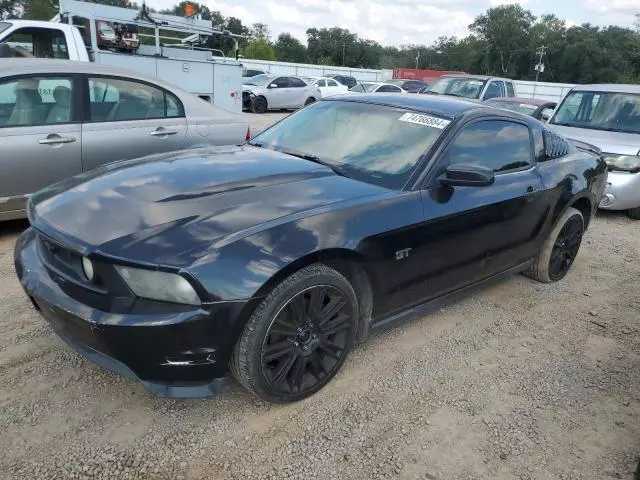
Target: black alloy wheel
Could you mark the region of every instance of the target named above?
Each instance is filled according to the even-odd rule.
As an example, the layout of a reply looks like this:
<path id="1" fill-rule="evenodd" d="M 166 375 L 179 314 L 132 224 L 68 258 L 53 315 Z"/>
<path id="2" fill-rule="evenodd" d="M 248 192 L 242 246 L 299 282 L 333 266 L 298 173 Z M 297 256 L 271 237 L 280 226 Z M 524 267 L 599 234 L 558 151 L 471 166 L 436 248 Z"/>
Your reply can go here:
<path id="1" fill-rule="evenodd" d="M 263 373 L 273 391 L 289 395 L 298 395 L 314 389 L 327 378 L 332 377 L 340 366 L 347 352 L 353 336 L 353 312 L 350 302 L 340 290 L 329 285 L 316 285 L 298 293 L 286 303 L 273 319 L 264 339 L 261 355 Z"/>
<path id="2" fill-rule="evenodd" d="M 549 277 L 554 281 L 561 279 L 566 275 L 574 261 L 579 250 L 581 244 L 583 233 L 583 220 L 578 216 L 573 216 L 564 224 L 557 237 L 551 253 L 549 269 Z"/>
<path id="3" fill-rule="evenodd" d="M 252 107 L 253 113 L 261 114 L 266 112 L 268 107 L 266 99 L 263 97 L 257 97 L 253 99 L 252 103 Z"/>

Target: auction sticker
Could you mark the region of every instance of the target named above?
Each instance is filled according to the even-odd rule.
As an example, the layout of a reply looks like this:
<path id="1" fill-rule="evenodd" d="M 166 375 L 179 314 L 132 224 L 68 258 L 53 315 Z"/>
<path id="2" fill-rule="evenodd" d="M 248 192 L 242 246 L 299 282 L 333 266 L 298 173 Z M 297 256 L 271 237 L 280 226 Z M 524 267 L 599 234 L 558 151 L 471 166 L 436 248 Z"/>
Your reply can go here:
<path id="1" fill-rule="evenodd" d="M 405 113 L 398 119 L 401 121 L 423 125 L 432 127 L 440 129 L 443 129 L 451 123 L 451 121 L 431 116 L 413 113 Z"/>

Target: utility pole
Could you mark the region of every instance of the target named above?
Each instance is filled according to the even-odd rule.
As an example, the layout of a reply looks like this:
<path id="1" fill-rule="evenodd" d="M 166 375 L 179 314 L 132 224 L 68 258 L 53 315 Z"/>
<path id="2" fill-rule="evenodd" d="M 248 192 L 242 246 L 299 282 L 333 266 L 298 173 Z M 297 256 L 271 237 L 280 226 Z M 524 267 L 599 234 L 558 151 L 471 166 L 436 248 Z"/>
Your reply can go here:
<path id="1" fill-rule="evenodd" d="M 342 47 L 343 45 L 342 54 L 343 52 L 342 59 L 342 66 L 346 65 L 345 64 L 345 54 L 346 42 L 343 41 Z"/>
<path id="2" fill-rule="evenodd" d="M 418 69 L 420 55 L 420 51 L 418 48 L 417 53 L 417 55 L 415 59 L 416 61 L 416 69 Z"/>
<path id="3" fill-rule="evenodd" d="M 542 45 L 537 51 L 539 55 L 539 60 L 537 64 L 536 64 L 534 68 L 536 71 L 536 77 L 535 81 L 538 82 L 540 72 L 544 72 L 544 65 L 542 62 L 546 50 L 546 46 Z"/>

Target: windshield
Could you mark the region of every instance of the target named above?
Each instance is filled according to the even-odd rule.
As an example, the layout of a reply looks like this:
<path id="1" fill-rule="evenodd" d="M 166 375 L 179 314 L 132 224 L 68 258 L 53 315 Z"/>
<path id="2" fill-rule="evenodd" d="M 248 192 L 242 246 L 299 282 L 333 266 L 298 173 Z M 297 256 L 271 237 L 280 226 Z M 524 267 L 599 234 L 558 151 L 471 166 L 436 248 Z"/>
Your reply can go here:
<path id="1" fill-rule="evenodd" d="M 474 99 L 479 98 L 486 81 L 471 78 L 457 77 L 441 77 L 429 86 L 426 91 L 428 93 L 451 95 Z"/>
<path id="2" fill-rule="evenodd" d="M 492 99 L 485 102 L 488 105 L 494 107 L 512 111 L 520 113 L 531 116 L 536 112 L 538 108 L 537 106 L 523 103 L 507 101 L 497 100 Z"/>
<path id="3" fill-rule="evenodd" d="M 11 24 L 6 22 L 0 22 L 0 33 L 7 29 L 11 26 Z"/>
<path id="4" fill-rule="evenodd" d="M 370 93 L 370 92 L 374 92 L 375 90 L 379 85 L 374 83 L 363 83 L 362 85 L 364 89 L 364 91 Z"/>
<path id="5" fill-rule="evenodd" d="M 244 80 L 244 84 L 259 86 L 263 86 L 268 84 L 269 82 L 273 80 L 274 77 L 270 75 L 261 74 L 250 78 L 246 80 Z"/>
<path id="6" fill-rule="evenodd" d="M 640 133 L 640 94 L 609 92 L 583 91 L 573 91 L 566 96 L 550 123 L 563 126 L 629 133 Z"/>
<path id="7" fill-rule="evenodd" d="M 255 137 L 250 143 L 265 148 L 313 157 L 351 178 L 393 189 L 401 189 L 410 177 L 422 155 L 430 148 L 450 121 L 427 114 L 416 114 L 400 108 L 348 101 L 322 101 L 311 105 L 286 118 L 271 128 Z"/>

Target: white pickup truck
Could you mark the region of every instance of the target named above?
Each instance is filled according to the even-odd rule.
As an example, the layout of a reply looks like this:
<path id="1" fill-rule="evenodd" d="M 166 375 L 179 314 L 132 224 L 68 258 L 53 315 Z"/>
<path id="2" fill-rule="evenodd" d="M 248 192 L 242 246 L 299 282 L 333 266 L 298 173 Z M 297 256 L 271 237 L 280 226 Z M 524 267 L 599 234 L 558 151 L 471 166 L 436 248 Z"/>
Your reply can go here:
<path id="1" fill-rule="evenodd" d="M 66 59 L 84 62 L 92 62 L 131 70 L 159 78 L 164 81 L 174 84 L 228 111 L 242 112 L 242 65 L 235 59 L 212 55 L 220 51 L 196 47 L 184 41 L 185 32 L 195 40 L 214 35 L 234 36 L 228 32 L 212 26 L 211 22 L 195 18 L 149 13 L 144 8 L 140 11 L 73 0 L 60 0 L 60 13 L 50 22 L 19 20 L 0 20 L 0 57 L 32 57 Z M 120 24 L 129 25 L 154 31 L 154 35 L 140 33 L 140 36 L 154 37 L 156 45 L 141 45 L 136 49 L 124 54 L 112 48 L 106 48 L 96 25 L 106 21 Z M 167 31 L 181 32 L 183 37 L 169 37 L 160 35 Z M 160 44 L 161 39 L 175 40 L 170 44 Z"/>

